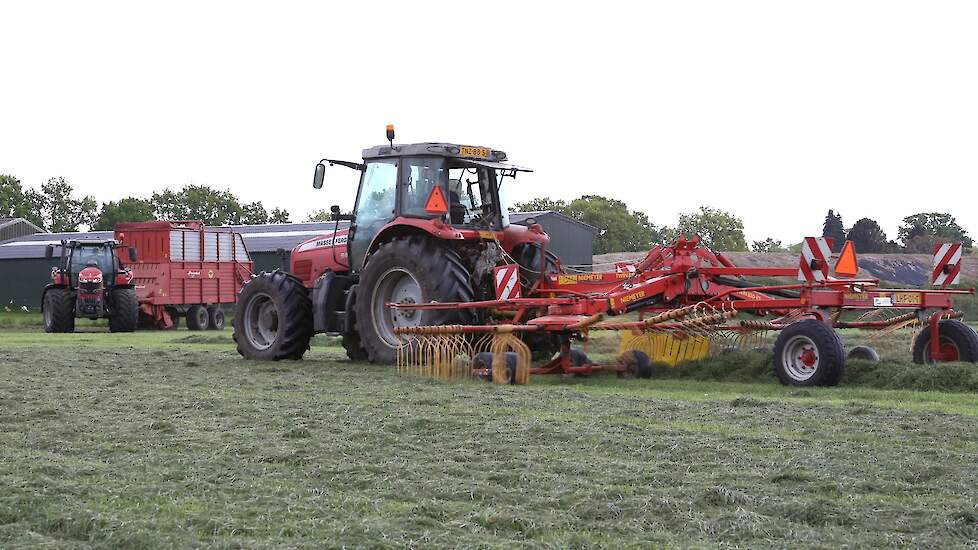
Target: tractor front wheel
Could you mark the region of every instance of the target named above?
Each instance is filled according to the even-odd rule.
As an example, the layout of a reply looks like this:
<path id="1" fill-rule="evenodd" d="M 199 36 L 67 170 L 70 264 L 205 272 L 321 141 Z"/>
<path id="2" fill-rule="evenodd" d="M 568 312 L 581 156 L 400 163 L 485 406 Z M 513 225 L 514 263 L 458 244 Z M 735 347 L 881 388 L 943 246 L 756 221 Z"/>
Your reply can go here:
<path id="1" fill-rule="evenodd" d="M 267 360 L 300 359 L 308 349 L 313 333 L 312 304 L 308 291 L 297 278 L 279 270 L 270 273 L 264 272 L 244 285 L 239 294 L 233 321 L 234 331 L 233 335 L 239 354 L 248 359 Z"/>
<path id="2" fill-rule="evenodd" d="M 940 361 L 953 361 L 978 362 L 978 336 L 973 329 L 963 322 L 956 320 L 941 320 L 938 327 L 939 341 L 941 356 Z M 913 362 L 920 364 L 933 363 L 937 361 L 932 357 L 931 330 L 929 323 L 915 338 L 913 346 Z"/>
<path id="3" fill-rule="evenodd" d="M 109 324 L 110 332 L 135 332 L 139 319 L 139 311 L 135 289 L 131 288 L 118 288 L 111 291 L 112 312 L 109 318 Z"/>
<path id="4" fill-rule="evenodd" d="M 75 323 L 75 305 L 76 297 L 74 292 L 64 288 L 52 288 L 44 294 L 43 307 L 43 318 L 45 331 L 51 333 L 66 333 L 74 331 Z"/>
<path id="5" fill-rule="evenodd" d="M 370 257 L 357 285 L 355 307 L 357 330 L 368 358 L 371 362 L 392 363 L 402 340 L 393 330 L 397 327 L 408 327 L 426 325 L 471 324 L 476 323 L 476 314 L 470 309 L 416 310 L 389 308 L 387 303 L 471 302 L 474 298 L 469 272 L 462 264 L 458 255 L 438 241 L 422 236 L 396 238 L 382 245 Z"/>
<path id="6" fill-rule="evenodd" d="M 809 319 L 794 323 L 783 329 L 777 338 L 774 348 L 775 371 L 782 384 L 796 386 L 831 386 L 837 384 L 844 372 L 846 359 L 842 342 L 837 333 L 830 327 L 817 320 Z"/>

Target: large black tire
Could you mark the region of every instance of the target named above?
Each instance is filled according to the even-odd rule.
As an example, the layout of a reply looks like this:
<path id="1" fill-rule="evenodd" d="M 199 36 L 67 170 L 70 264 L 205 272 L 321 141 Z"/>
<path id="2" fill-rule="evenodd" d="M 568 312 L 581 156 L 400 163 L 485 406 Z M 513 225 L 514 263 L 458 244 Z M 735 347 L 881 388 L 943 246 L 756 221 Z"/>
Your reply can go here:
<path id="1" fill-rule="evenodd" d="M 775 371 L 782 384 L 796 386 L 831 386 L 837 384 L 845 371 L 846 357 L 842 342 L 835 330 L 817 320 L 809 319 L 794 323 L 782 330 L 774 345 L 774 363 Z"/>
<path id="2" fill-rule="evenodd" d="M 851 359 L 862 360 L 872 362 L 880 362 L 880 357 L 878 353 L 873 347 L 860 345 L 862 346 L 856 346 L 850 349 L 847 355 L 847 360 L 853 360 Z"/>
<path id="3" fill-rule="evenodd" d="M 435 238 L 415 236 L 397 238 L 383 244 L 370 256 L 356 289 L 355 309 L 358 332 L 369 361 L 379 363 L 390 363 L 394 361 L 399 340 L 392 332 L 394 326 L 464 324 L 477 323 L 474 309 L 423 310 L 409 311 L 383 307 L 388 301 L 441 302 L 472 302 L 475 295 L 470 284 L 470 275 L 457 254 Z"/>
<path id="4" fill-rule="evenodd" d="M 189 330 L 196 331 L 206 330 L 209 325 L 209 316 L 206 308 L 201 305 L 194 305 L 189 308 L 186 315 L 187 321 L 187 326 Z"/>
<path id="5" fill-rule="evenodd" d="M 175 308 L 166 308 L 171 318 L 173 325 L 169 330 L 174 330 L 179 329 L 182 316 Z"/>
<path id="6" fill-rule="evenodd" d="M 112 307 L 109 319 L 109 326 L 110 332 L 135 332 L 139 319 L 139 311 L 135 288 L 118 288 L 111 291 L 110 295 Z"/>
<path id="7" fill-rule="evenodd" d="M 957 320 L 941 320 L 939 324 L 938 332 L 941 346 L 947 350 L 956 352 L 958 361 L 971 362 L 978 362 L 978 334 L 966 324 Z M 919 364 L 932 363 L 930 347 L 931 335 L 931 329 L 929 323 L 915 338 L 913 346 L 913 361 Z"/>
<path id="8" fill-rule="evenodd" d="M 265 360 L 299 360 L 308 349 L 313 333 L 312 303 L 308 291 L 299 279 L 280 270 L 269 273 L 264 272 L 246 283 L 239 294 L 233 321 L 234 331 L 233 335 L 239 354 L 248 359 Z"/>
<path id="9" fill-rule="evenodd" d="M 52 288 L 45 293 L 42 306 L 45 331 L 51 333 L 68 333 L 74 331 L 75 323 L 75 306 L 76 296 L 74 292 L 64 288 Z"/>
<path id="10" fill-rule="evenodd" d="M 207 308 L 208 318 L 208 330 L 224 330 L 225 326 L 225 315 L 223 309 L 217 305 L 213 305 Z"/>

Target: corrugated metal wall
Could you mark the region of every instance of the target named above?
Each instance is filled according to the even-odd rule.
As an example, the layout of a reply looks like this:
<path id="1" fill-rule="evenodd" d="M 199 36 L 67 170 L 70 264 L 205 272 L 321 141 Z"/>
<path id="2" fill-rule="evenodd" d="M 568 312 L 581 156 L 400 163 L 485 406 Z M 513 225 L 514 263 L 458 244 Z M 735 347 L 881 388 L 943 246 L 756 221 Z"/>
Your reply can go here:
<path id="1" fill-rule="evenodd" d="M 563 264 L 570 265 L 591 265 L 593 252 L 593 240 L 594 236 L 588 228 L 576 223 L 556 216 L 543 214 L 535 220 L 540 224 L 551 238 L 548 250 L 558 256 Z"/>
<path id="2" fill-rule="evenodd" d="M 4 241 L 6 240 L 33 234 L 38 231 L 34 226 L 21 220 L 0 228 L 0 241 Z"/>
<path id="3" fill-rule="evenodd" d="M 0 260 L 0 309 L 7 307 L 11 309 L 18 309 L 22 306 L 26 306 L 33 310 L 40 310 L 41 295 L 44 286 L 50 282 L 50 276 L 51 268 L 56 264 L 56 260 L 50 260 L 42 259 L 10 259 Z"/>

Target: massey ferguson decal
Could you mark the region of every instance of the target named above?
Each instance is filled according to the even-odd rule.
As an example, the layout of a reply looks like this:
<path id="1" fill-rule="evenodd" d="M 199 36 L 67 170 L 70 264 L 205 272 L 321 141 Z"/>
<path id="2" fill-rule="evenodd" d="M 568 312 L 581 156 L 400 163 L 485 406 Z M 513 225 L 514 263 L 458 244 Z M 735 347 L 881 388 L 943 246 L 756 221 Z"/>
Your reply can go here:
<path id="1" fill-rule="evenodd" d="M 296 252 L 298 252 L 331 247 L 334 245 L 334 239 L 332 235 L 326 237 L 304 243 L 297 247 Z M 348 237 L 346 233 L 337 233 L 335 240 L 335 245 L 343 245 L 347 243 Z"/>

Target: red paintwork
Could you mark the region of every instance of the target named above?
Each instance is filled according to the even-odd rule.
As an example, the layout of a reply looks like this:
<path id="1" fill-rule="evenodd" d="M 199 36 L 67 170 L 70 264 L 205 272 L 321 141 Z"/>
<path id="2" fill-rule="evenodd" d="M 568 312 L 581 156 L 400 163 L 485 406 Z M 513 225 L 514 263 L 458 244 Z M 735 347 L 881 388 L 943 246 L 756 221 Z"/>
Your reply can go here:
<path id="1" fill-rule="evenodd" d="M 95 267 L 86 267 L 80 271 L 78 277 L 79 283 L 102 283 L 103 275 L 100 269 Z"/>
<path id="2" fill-rule="evenodd" d="M 382 243 L 389 241 L 393 236 L 413 231 L 426 233 L 437 239 L 452 241 L 475 240 L 498 241 L 507 253 L 511 253 L 518 244 L 535 243 L 545 246 L 549 241 L 549 236 L 541 230 L 518 225 L 509 225 L 501 231 L 488 231 L 454 227 L 443 222 L 439 219 L 426 219 L 398 217 L 380 229 L 368 249 L 369 253 L 373 251 Z M 290 262 L 290 271 L 299 278 L 310 288 L 314 285 L 316 279 L 328 269 L 338 273 L 345 273 L 349 271 L 347 252 L 347 239 L 350 232 L 346 229 L 336 231 L 337 244 L 333 243 L 333 231 L 326 232 L 319 236 L 301 243 L 292 250 Z M 359 270 L 363 266 L 356 266 Z"/>
<path id="3" fill-rule="evenodd" d="M 173 325 L 164 307 L 175 306 L 226 304 L 234 303 L 244 283 L 251 279 L 253 265 L 245 249 L 246 260 L 170 261 L 171 232 L 185 232 L 185 241 L 194 242 L 195 251 L 185 252 L 185 256 L 205 257 L 204 250 L 205 234 L 230 233 L 232 246 L 243 247 L 236 234 L 225 229 L 207 228 L 199 221 L 154 221 L 152 222 L 126 223 L 116 225 L 115 239 L 123 245 L 117 252 L 120 261 L 128 264 L 132 271 L 129 277 L 134 285 L 141 311 L 155 319 L 160 326 L 167 327 Z M 128 249 L 131 245 L 137 248 L 137 262 L 128 262 Z M 218 247 L 220 256 L 229 251 L 221 252 Z M 217 239 L 219 248 L 221 239 Z"/>

